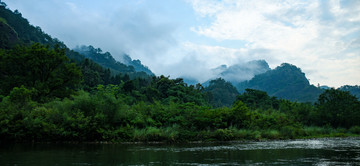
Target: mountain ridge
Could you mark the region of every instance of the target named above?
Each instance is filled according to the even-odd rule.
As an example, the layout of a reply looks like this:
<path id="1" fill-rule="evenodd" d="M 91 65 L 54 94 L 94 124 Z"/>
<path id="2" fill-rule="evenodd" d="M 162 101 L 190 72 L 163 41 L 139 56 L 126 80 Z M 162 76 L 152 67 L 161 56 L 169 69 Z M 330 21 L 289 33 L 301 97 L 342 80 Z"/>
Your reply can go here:
<path id="1" fill-rule="evenodd" d="M 240 93 L 244 92 L 246 88 L 247 89 L 255 89 L 265 91 L 271 96 L 275 96 L 279 98 L 288 99 L 293 101 L 306 102 L 316 102 L 317 98 L 323 91 L 323 90 L 314 86 L 310 84 L 304 73 L 299 68 L 294 65 L 288 63 L 284 63 L 274 69 L 261 74 L 257 75 L 249 81 L 245 81 L 238 84 L 236 86 Z"/>
<path id="2" fill-rule="evenodd" d="M 74 50 L 68 48 L 63 42 L 56 38 L 53 38 L 49 35 L 42 31 L 40 27 L 31 25 L 27 19 L 23 17 L 21 13 L 18 10 L 12 11 L 5 6 L 7 5 L 2 3 L 0 6 L 0 27 L 3 31 L 4 27 L 7 30 L 1 32 L 0 37 L 0 48 L 9 49 L 17 45 L 30 45 L 33 43 L 40 43 L 48 46 L 52 48 L 59 47 L 57 48 L 65 49 L 65 53 L 68 58 L 79 66 L 88 71 L 81 71 L 86 75 L 90 77 L 98 77 L 96 78 L 90 78 L 88 79 L 96 80 L 100 83 L 106 83 L 108 73 L 107 69 L 110 68 L 113 76 L 119 74 L 123 75 L 121 77 L 129 74 L 130 78 L 145 77 L 145 75 L 150 76 L 154 76 L 146 73 L 153 73 L 149 70 L 144 72 L 143 71 L 137 72 L 135 67 L 128 67 L 128 65 L 118 62 L 112 57 L 110 53 L 99 54 L 98 58 L 101 59 L 108 58 L 113 60 L 112 63 L 106 63 L 98 64 L 95 60 L 91 59 L 85 63 L 84 62 L 88 57 L 85 56 L 79 53 Z M 139 66 L 138 68 L 142 67 L 146 70 L 146 67 L 142 65 L 140 61 L 135 61 L 131 63 Z M 8 40 L 9 36 L 15 40 L 16 42 L 9 44 Z M 91 65 L 85 68 L 83 65 Z M 114 66 L 108 66 L 109 64 Z M 17 36 L 17 41 L 15 39 Z"/>

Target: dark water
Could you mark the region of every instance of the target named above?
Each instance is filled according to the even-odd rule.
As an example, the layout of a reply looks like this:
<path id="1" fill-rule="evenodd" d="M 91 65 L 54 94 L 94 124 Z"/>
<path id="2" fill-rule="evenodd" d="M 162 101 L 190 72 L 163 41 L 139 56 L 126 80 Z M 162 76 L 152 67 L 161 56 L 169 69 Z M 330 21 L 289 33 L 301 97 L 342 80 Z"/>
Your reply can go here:
<path id="1" fill-rule="evenodd" d="M 218 144 L 213 143 L 209 144 L 189 144 L 167 145 L 141 145 L 77 144 L 57 144 L 9 145 L 1 145 L 0 154 L 0 166 L 20 166 L 24 165 L 37 166 L 49 166 L 72 165 L 78 166 L 99 165 L 321 165 L 360 165 L 360 138 L 336 138 L 334 139 L 296 140 L 288 141 L 247 142 Z"/>

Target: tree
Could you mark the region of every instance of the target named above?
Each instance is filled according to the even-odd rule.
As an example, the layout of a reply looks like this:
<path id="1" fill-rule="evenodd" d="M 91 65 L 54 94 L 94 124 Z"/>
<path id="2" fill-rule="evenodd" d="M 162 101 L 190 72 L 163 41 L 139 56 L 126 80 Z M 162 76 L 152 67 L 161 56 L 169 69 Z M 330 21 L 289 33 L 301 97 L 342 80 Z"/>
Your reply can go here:
<path id="1" fill-rule="evenodd" d="M 322 93 L 319 97 L 316 106 L 318 110 L 318 121 L 323 124 L 329 124 L 334 127 L 344 127 L 348 128 L 355 125 L 360 125 L 360 103 L 355 96 L 351 95 L 350 92 L 333 89 L 329 89 Z"/>
<path id="2" fill-rule="evenodd" d="M 1 78 L 0 86 L 2 95 L 8 95 L 11 90 L 15 87 L 25 86 L 25 87 L 30 89 L 34 88 L 36 91 L 36 95 L 34 96 L 34 100 L 43 101 L 47 98 L 56 97 L 65 97 L 70 95 L 71 93 L 82 80 L 82 75 L 78 67 L 74 64 L 69 62 L 69 60 L 65 55 L 65 50 L 57 47 L 54 49 L 49 48 L 49 46 L 45 46 L 37 43 L 29 47 L 25 46 L 18 46 L 13 49 L 0 52 L 0 80 Z"/>
<path id="3" fill-rule="evenodd" d="M 279 108 L 279 104 L 278 100 L 274 97 L 270 97 L 266 92 L 258 90 L 252 89 L 246 89 L 244 93 L 238 96 L 237 95 L 237 100 L 241 101 L 247 105 L 249 107 L 253 109 L 261 108 L 262 109 L 268 109 L 270 108 L 277 109 Z"/>
<path id="4" fill-rule="evenodd" d="M 210 85 L 204 89 L 206 90 L 204 91 L 211 93 L 211 97 L 209 98 L 210 102 L 215 107 L 231 106 L 234 102 L 236 98 L 237 94 L 238 96 L 239 94 L 236 88 L 229 82 L 228 82 L 221 78 L 217 78 L 219 79 L 212 80 L 210 81 Z"/>

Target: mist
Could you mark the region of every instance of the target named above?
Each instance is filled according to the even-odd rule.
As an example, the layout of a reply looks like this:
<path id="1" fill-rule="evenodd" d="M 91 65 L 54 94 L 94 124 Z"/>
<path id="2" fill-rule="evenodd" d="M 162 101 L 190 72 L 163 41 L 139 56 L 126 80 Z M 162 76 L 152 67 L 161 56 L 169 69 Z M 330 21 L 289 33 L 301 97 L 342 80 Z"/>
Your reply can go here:
<path id="1" fill-rule="evenodd" d="M 359 14 L 360 6 L 358 1 L 296 1 L 292 3 L 262 0 L 252 2 L 240 1 L 208 1 L 188 0 L 182 1 L 116 0 L 100 1 L 90 0 L 86 1 L 76 0 L 69 1 L 49 0 L 4 0 L 11 10 L 18 9 L 22 14 L 33 25 L 41 27 L 43 31 L 62 41 L 70 48 L 74 48 L 78 45 L 90 45 L 109 52 L 119 61 L 123 61 L 123 55 L 127 54 L 133 59 L 138 59 L 147 66 L 157 75 L 169 75 L 173 77 L 186 77 L 195 78 L 201 82 L 218 76 L 210 71 L 224 64 L 235 71 L 234 65 L 242 65 L 250 61 L 264 59 L 272 69 L 285 62 L 293 64 L 303 69 L 312 83 L 337 87 L 346 84 L 360 84 L 360 51 L 359 47 L 360 19 Z M 241 81 L 254 76 L 239 69 L 240 74 L 230 73 L 222 76 L 235 81 Z"/>

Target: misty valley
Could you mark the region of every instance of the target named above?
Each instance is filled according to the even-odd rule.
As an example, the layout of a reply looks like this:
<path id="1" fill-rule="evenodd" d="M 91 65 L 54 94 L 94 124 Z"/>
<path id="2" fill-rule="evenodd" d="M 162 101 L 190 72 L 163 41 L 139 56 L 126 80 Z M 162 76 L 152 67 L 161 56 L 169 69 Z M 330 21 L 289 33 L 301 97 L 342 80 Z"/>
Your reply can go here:
<path id="1" fill-rule="evenodd" d="M 156 74 L 139 60 L 134 60 L 127 54 L 117 55 L 121 60 L 115 59 L 111 53 L 90 45 L 80 45 L 72 49 L 58 39 L 46 34 L 40 27 L 31 25 L 18 10 L 11 11 L 4 2 L 0 2 L 0 165 L 140 165 L 144 164 L 153 165 L 197 165 L 201 164 L 212 165 L 222 164 L 229 165 L 239 165 L 258 164 L 262 165 L 323 164 L 360 164 L 359 140 L 360 132 L 360 85 L 344 85 L 338 88 L 334 88 L 324 85 L 312 85 L 302 70 L 294 64 L 286 63 L 271 69 L 267 61 L 261 59 L 243 62 L 231 65 L 222 65 L 205 72 L 211 74 L 207 80 L 187 76 L 176 78 Z M 42 162 L 33 162 L 32 158 L 39 158 Z M 54 158 L 60 158 L 56 163 Z"/>

